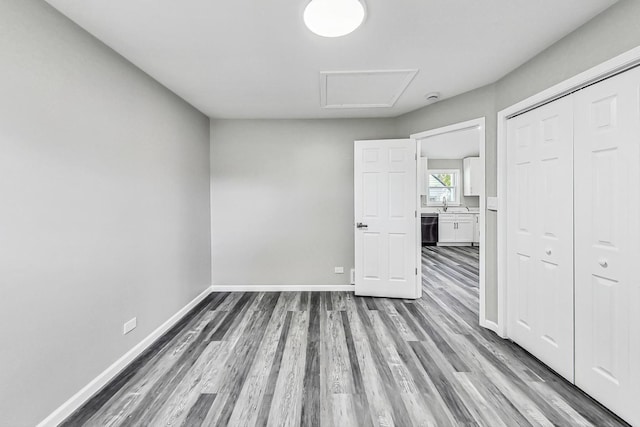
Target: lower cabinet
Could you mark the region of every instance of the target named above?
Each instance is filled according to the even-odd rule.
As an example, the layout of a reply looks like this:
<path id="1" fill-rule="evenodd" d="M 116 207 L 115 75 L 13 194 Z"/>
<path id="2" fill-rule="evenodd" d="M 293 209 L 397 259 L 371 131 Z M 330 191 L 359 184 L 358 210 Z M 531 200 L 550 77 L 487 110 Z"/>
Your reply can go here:
<path id="1" fill-rule="evenodd" d="M 479 244 L 480 242 L 480 229 L 479 218 L 479 214 L 474 214 L 474 232 L 473 243 L 475 244 Z"/>
<path id="2" fill-rule="evenodd" d="M 439 222 L 438 243 L 453 243 L 457 242 L 456 237 L 456 233 L 455 214 L 439 214 Z"/>
<path id="3" fill-rule="evenodd" d="M 457 214 L 456 217 L 456 238 L 458 242 L 464 242 L 468 243 L 473 242 L 475 225 L 474 222 L 474 214 Z"/>
<path id="4" fill-rule="evenodd" d="M 466 213 L 457 213 L 445 214 L 439 214 L 439 233 L 438 243 L 471 243 L 474 241 L 475 227 L 475 215 Z"/>

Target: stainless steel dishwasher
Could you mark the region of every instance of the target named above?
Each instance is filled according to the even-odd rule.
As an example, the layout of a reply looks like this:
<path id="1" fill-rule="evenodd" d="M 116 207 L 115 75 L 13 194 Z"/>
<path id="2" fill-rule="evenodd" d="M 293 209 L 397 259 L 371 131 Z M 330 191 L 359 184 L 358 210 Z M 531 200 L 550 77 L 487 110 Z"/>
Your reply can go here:
<path id="1" fill-rule="evenodd" d="M 421 224 L 422 246 L 436 246 L 438 241 L 438 213 L 422 213 L 421 216 Z"/>

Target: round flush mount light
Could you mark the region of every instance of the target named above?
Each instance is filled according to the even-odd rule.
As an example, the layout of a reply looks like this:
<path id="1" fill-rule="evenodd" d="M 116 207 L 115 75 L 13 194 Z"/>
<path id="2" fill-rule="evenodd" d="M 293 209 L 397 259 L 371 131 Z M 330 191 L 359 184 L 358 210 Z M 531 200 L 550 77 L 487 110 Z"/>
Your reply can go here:
<path id="1" fill-rule="evenodd" d="M 358 0 L 312 0 L 306 7 L 304 13 L 304 21 L 309 30 L 318 35 L 325 37 L 338 37 L 346 35 L 352 32 L 360 26 L 364 19 L 365 15 L 365 9 L 363 3 Z"/>

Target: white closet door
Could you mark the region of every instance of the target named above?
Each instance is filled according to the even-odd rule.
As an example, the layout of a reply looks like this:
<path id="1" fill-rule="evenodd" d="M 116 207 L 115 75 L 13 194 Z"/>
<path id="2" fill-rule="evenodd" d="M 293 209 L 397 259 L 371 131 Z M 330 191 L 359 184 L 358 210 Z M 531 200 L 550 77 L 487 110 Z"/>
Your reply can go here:
<path id="1" fill-rule="evenodd" d="M 575 295 L 576 317 L 575 331 L 576 357 L 576 384 L 632 424 L 640 426 L 640 296 L 640 177 L 640 69 L 634 69 L 577 92 L 575 96 L 575 201 L 576 217 L 575 256 L 576 284 Z"/>
<path id="2" fill-rule="evenodd" d="M 573 212 L 573 107 L 571 97 L 565 97 L 512 119 L 508 121 L 507 219 L 508 223 L 508 264 L 507 279 L 509 286 L 508 334 L 512 339 L 567 379 L 573 381 Z"/>

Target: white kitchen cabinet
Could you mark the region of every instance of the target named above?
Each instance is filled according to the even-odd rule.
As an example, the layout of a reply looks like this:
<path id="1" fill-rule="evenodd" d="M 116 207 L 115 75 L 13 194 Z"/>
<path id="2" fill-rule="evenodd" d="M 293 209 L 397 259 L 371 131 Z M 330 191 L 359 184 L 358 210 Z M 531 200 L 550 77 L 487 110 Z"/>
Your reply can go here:
<path id="1" fill-rule="evenodd" d="M 465 197 L 472 196 L 480 196 L 482 180 L 484 170 L 482 166 L 481 159 L 478 157 L 469 157 L 464 159 L 463 160 L 463 193 Z"/>
<path id="2" fill-rule="evenodd" d="M 475 214 L 473 215 L 474 219 L 474 232 L 473 243 L 475 244 L 479 244 L 480 242 L 480 229 L 479 218 L 479 214 Z"/>
<path id="3" fill-rule="evenodd" d="M 455 222 L 456 214 L 440 214 L 438 220 L 438 242 L 447 243 L 456 243 L 456 226 Z"/>
<path id="4" fill-rule="evenodd" d="M 439 215 L 438 224 L 439 224 L 438 243 L 469 243 L 473 242 L 474 234 L 474 214 L 466 213 L 444 213 Z"/>
<path id="5" fill-rule="evenodd" d="M 469 243 L 473 242 L 474 232 L 474 221 L 473 214 L 456 214 L 456 241 Z"/>

